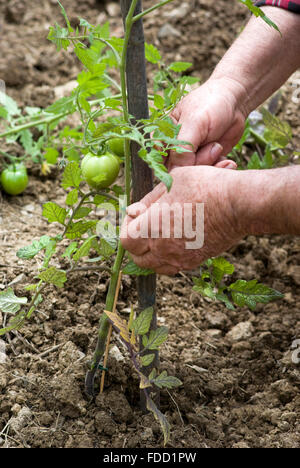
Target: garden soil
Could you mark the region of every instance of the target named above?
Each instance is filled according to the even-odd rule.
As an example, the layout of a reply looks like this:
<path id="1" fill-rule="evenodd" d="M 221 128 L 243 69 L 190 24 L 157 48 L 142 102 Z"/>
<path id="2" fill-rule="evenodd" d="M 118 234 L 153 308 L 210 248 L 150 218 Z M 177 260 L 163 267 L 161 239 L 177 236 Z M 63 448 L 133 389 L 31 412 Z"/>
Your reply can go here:
<path id="1" fill-rule="evenodd" d="M 300 339 L 300 239 L 277 236 L 245 239 L 226 256 L 236 267 L 235 278 L 258 279 L 284 293 L 284 298 L 278 302 L 259 306 L 255 312 L 244 309 L 229 311 L 222 305 L 201 298 L 192 291 L 191 275 L 181 274 L 175 278 L 159 277 L 157 293 L 158 321 L 170 329 L 169 339 L 161 352 L 161 367 L 182 380 L 182 386 L 172 392 L 161 392 L 161 407 L 172 426 L 170 447 L 231 448 L 291 448 L 300 446 L 300 422 L 299 365 L 293 363 L 291 347 L 295 339 Z M 140 412 L 138 381 L 118 339 L 113 338 L 104 394 L 89 402 L 84 393 L 84 378 L 96 341 L 98 319 L 102 312 L 109 278 L 105 273 L 81 272 L 74 275 L 63 290 L 48 288 L 35 316 L 18 332 L 11 333 L 0 340 L 0 447 L 64 447 L 108 448 L 113 447 L 163 447 L 163 439 L 159 426 L 150 414 Z M 80 66 L 68 53 L 56 53 L 54 46 L 46 40 L 48 26 L 61 19 L 56 1 L 13 0 L 9 2 L 0 0 L 0 25 L 1 41 L 0 78 L 6 82 L 7 92 L 22 106 L 47 106 L 63 88 L 75 79 Z M 177 0 L 145 20 L 145 37 L 159 48 L 168 61 L 189 60 L 194 63 L 192 73 L 205 80 L 243 26 L 248 15 L 247 10 L 233 0 L 191 0 L 186 3 Z M 22 196 L 12 198 L 2 193 L 0 201 L 0 291 L 12 285 L 18 294 L 24 295 L 24 286 L 32 281 L 39 265 L 31 262 L 24 263 L 15 256 L 16 250 L 45 234 L 56 234 L 58 229 L 41 218 L 42 204 L 50 200 L 63 201 L 63 193 L 55 172 L 48 178 L 42 177 L 37 168 L 31 168 L 29 187 Z M 110 18 L 113 34 L 122 35 L 122 27 L 117 3 L 89 0 L 64 0 L 64 5 L 75 25 L 79 16 L 93 22 L 103 22 Z M 299 107 L 291 102 L 292 82 L 283 87 L 278 113 L 293 126 L 295 144 L 299 144 Z M 134 280 L 125 276 L 117 308 L 125 317 L 136 300 Z M 0 324 L 5 319 L 0 311 Z M 145 1 L 145 7 L 153 2 Z"/>

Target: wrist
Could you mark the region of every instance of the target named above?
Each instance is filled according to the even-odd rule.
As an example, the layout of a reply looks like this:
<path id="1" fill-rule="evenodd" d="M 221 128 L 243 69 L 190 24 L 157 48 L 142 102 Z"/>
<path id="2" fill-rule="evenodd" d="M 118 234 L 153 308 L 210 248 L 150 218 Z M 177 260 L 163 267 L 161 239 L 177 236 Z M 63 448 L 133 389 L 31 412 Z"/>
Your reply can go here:
<path id="1" fill-rule="evenodd" d="M 213 74 L 213 78 L 226 80 L 229 84 L 229 76 L 235 82 L 234 91 L 237 96 L 238 107 L 246 117 L 276 91 L 300 65 L 300 43 L 299 38 L 300 16 L 284 9 L 268 6 L 264 9 L 269 17 L 279 27 L 281 34 L 259 19 L 252 17 L 248 24 L 217 66 Z M 259 45 L 257 41 L 259 37 Z"/>
<path id="2" fill-rule="evenodd" d="M 300 223 L 299 218 L 296 214 L 300 205 L 300 168 L 295 166 L 280 169 L 255 171 L 256 170 L 239 171 L 235 173 L 235 181 L 229 188 L 229 197 L 231 204 L 235 227 L 242 237 L 249 235 L 278 234 L 300 234 Z"/>
<path id="3" fill-rule="evenodd" d="M 239 81 L 221 70 L 219 71 L 217 67 L 213 73 L 207 83 L 215 84 L 213 85 L 219 87 L 222 92 L 227 94 L 234 108 L 236 113 L 242 115 L 245 121 L 246 120 L 250 112 L 247 105 L 249 98 L 247 90 L 245 86 Z"/>
<path id="4" fill-rule="evenodd" d="M 235 182 L 229 189 L 229 199 L 231 200 L 232 212 L 234 216 L 234 222 L 237 230 L 243 238 L 247 235 L 260 235 L 268 233 L 270 229 L 266 214 L 268 210 L 269 200 L 270 195 L 266 189 L 269 185 L 268 180 L 262 180 L 267 178 L 266 171 L 259 171 L 250 170 L 246 171 L 239 171 L 235 174 L 236 178 Z"/>

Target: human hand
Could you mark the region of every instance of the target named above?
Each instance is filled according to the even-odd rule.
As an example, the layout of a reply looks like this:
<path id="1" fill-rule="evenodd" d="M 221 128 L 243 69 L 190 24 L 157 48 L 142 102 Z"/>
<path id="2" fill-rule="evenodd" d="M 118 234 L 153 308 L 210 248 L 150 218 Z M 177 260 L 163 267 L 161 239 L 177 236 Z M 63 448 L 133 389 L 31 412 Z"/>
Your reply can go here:
<path id="1" fill-rule="evenodd" d="M 226 160 L 226 156 L 238 142 L 242 136 L 244 131 L 246 116 L 239 108 L 239 95 L 241 92 L 241 86 L 232 79 L 211 79 L 204 84 L 183 98 L 170 115 L 175 124 L 180 124 L 181 128 L 178 137 L 179 140 L 190 142 L 193 146 L 194 150 L 192 153 L 190 145 L 186 147 L 188 152 L 180 154 L 171 151 L 166 164 L 169 170 L 179 166 L 208 165 L 213 165 L 217 167 L 236 169 L 236 164 L 232 161 Z"/>
<path id="2" fill-rule="evenodd" d="M 162 182 L 151 192 L 139 202 L 127 207 L 127 215 L 121 229 L 121 241 L 125 249 L 131 253 L 134 262 L 142 268 L 154 269 L 157 273 L 173 275 L 182 270 L 191 270 L 199 266 L 202 262 L 211 257 L 217 256 L 237 243 L 244 236 L 237 224 L 232 202 L 235 195 L 234 190 L 236 178 L 239 177 L 239 172 L 206 166 L 176 168 L 170 171 L 174 182 L 169 193 Z M 204 230 L 201 215 L 201 208 L 200 204 L 204 204 Z M 194 242 L 196 248 L 191 249 L 189 243 L 194 240 L 198 241 L 198 245 Z M 204 246 L 201 242 L 202 229 L 204 233 Z M 183 234 L 180 236 L 180 225 Z"/>

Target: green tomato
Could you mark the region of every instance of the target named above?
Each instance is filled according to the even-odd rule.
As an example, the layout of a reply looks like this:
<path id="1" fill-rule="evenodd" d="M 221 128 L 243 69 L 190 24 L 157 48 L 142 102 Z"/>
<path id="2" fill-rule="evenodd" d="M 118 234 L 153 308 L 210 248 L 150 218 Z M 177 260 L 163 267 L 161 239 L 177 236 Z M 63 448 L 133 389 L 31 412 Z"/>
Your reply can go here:
<path id="1" fill-rule="evenodd" d="M 109 140 L 108 143 L 109 150 L 114 154 L 121 158 L 125 157 L 124 156 L 124 139 L 116 137 Z"/>
<path id="2" fill-rule="evenodd" d="M 86 154 L 82 160 L 81 165 L 81 169 L 83 173 L 83 171 L 85 166 L 88 161 L 93 157 L 98 156 L 94 154 L 89 152 L 89 153 Z"/>
<path id="3" fill-rule="evenodd" d="M 97 190 L 109 187 L 116 179 L 118 175 L 120 167 L 120 163 L 115 155 L 109 153 L 99 156 L 88 153 L 84 158 L 81 164 L 81 168 L 83 177 L 90 187 Z"/>
<path id="4" fill-rule="evenodd" d="M 18 195 L 22 193 L 26 188 L 28 184 L 28 177 L 26 167 L 21 163 L 16 164 L 12 164 L 7 167 L 1 174 L 0 180 L 3 188 L 5 192 L 11 195 Z"/>

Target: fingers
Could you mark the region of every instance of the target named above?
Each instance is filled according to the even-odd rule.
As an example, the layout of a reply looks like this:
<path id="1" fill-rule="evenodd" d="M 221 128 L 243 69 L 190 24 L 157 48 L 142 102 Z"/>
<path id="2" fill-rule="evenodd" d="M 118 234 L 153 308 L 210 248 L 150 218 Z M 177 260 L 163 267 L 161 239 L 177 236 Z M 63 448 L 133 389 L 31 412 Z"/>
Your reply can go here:
<path id="1" fill-rule="evenodd" d="M 192 113 L 188 118 L 183 116 L 181 112 L 175 109 L 172 114 L 171 117 L 174 123 L 181 124 L 181 128 L 178 135 L 177 139 L 191 144 L 182 145 L 187 151 L 183 153 L 177 153 L 174 151 L 170 151 L 167 167 L 169 171 L 177 167 L 187 166 L 191 166 L 195 165 L 196 157 L 195 152 L 203 139 L 202 133 L 203 133 L 202 129 L 199 127 L 197 119 L 192 116 Z"/>
<path id="2" fill-rule="evenodd" d="M 216 142 L 212 143 L 210 143 L 202 147 L 202 148 L 197 151 L 196 156 L 196 165 L 207 165 L 212 166 L 216 164 L 219 160 L 222 155 L 223 151 L 223 146 Z"/>
<path id="3" fill-rule="evenodd" d="M 124 249 L 136 255 L 142 255 L 149 251 L 149 242 L 148 238 L 142 238 L 140 234 L 141 234 L 143 227 L 143 219 L 138 218 L 138 219 L 131 218 L 130 216 L 126 216 L 122 225 L 120 235 L 120 240 L 122 245 Z"/>
<path id="4" fill-rule="evenodd" d="M 161 183 L 160 183 L 148 194 L 141 200 L 127 207 L 126 211 L 128 216 L 135 218 L 146 212 L 146 210 L 162 196 L 166 191 L 167 190 L 165 185 Z"/>
<path id="5" fill-rule="evenodd" d="M 169 157 L 166 166 L 169 171 L 170 171 L 175 168 L 179 167 L 188 166 L 195 166 L 196 156 L 194 152 L 191 152 L 177 153 L 174 151 L 170 151 Z"/>
<path id="6" fill-rule="evenodd" d="M 237 165 L 234 161 L 226 159 L 226 160 L 221 161 L 216 164 L 215 163 L 215 167 L 224 169 L 228 169 L 235 170 L 237 169 Z"/>

